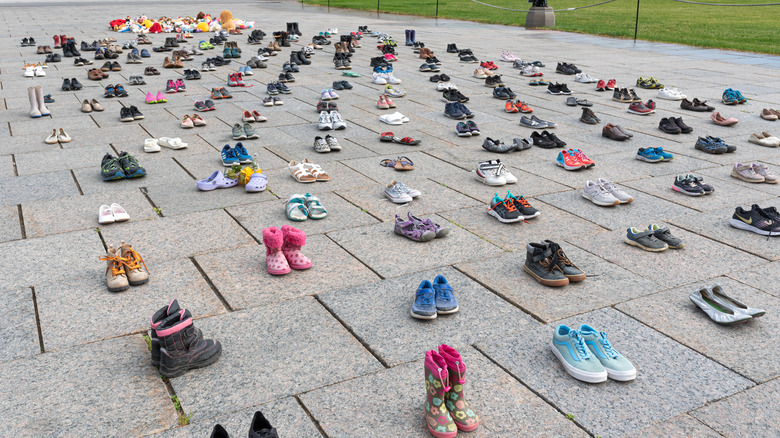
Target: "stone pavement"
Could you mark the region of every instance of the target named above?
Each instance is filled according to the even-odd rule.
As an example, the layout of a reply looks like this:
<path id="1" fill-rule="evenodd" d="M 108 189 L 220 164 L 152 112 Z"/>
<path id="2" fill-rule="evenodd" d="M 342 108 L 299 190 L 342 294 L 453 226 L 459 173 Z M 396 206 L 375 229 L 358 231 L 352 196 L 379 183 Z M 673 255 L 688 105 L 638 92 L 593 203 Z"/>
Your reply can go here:
<path id="1" fill-rule="evenodd" d="M 461 350 L 470 370 L 467 391 L 482 423 L 469 437 L 779 436 L 777 395 L 780 360 L 775 346 L 780 308 L 780 247 L 777 241 L 731 228 L 727 222 L 735 205 L 778 205 L 780 186 L 748 184 L 728 177 L 732 163 L 762 161 L 780 173 L 780 151 L 747 143 L 750 132 L 780 132 L 780 123 L 759 119 L 761 108 L 780 107 L 776 57 L 614 39 L 453 21 L 330 10 L 287 2 L 231 2 L 233 16 L 255 21 L 268 34 L 298 20 L 305 42 L 328 26 L 350 31 L 363 24 L 403 40 L 404 29 L 414 28 L 466 96 L 483 135 L 458 139 L 438 93 L 410 49 L 399 45 L 395 71 L 408 95 L 394 100 L 411 123 L 392 128 L 379 122 L 375 103 L 380 87 L 370 83 L 369 58 L 378 54 L 370 37 L 353 57 L 354 90 L 340 92 L 339 109 L 350 127 L 335 133 L 345 150 L 323 155 L 313 153 L 319 91 L 342 77 L 331 62 L 333 45 L 316 54 L 299 74 L 283 107 L 262 107 L 266 87 L 289 57 L 286 49 L 246 81 L 256 87 L 231 91 L 235 97 L 203 115 L 209 126 L 183 132 L 178 121 L 257 49 L 237 36 L 245 57 L 187 84 L 188 92 L 169 96 L 167 105 L 143 105 L 145 92 L 163 90 L 165 79 L 181 77 L 181 70 L 164 70 L 157 52 L 142 65 L 128 65 L 105 81 L 94 83 L 68 57 L 47 69 L 47 78 L 22 78 L 22 62 L 44 59 L 18 44 L 25 35 L 51 46 L 54 33 L 89 41 L 111 36 L 128 39 L 107 30 L 108 21 L 128 15 L 195 15 L 198 11 L 219 12 L 210 2 L 122 2 L 106 9 L 105 2 L 51 1 L 0 8 L 0 253 L 0 436 L 207 436 L 217 421 L 242 437 L 255 410 L 262 410 L 284 437 L 428 437 L 422 416 L 424 352 L 444 342 Z M 444 51 L 447 43 L 470 48 L 482 59 L 496 60 L 502 49 L 547 64 L 544 77 L 569 84 L 576 96 L 592 100 L 597 116 L 633 131 L 634 139 L 621 144 L 600 137 L 600 127 L 579 123 L 579 110 L 527 82 L 508 63 L 498 63 L 505 82 L 543 118 L 559 122 L 556 134 L 597 161 L 595 169 L 568 173 L 553 164 L 557 151 L 536 149 L 500 156 L 520 181 L 510 190 L 526 196 L 543 214 L 526 224 L 502 225 L 485 214 L 485 205 L 496 190 L 476 182 L 471 172 L 477 162 L 496 157 L 479 146 L 486 136 L 506 141 L 531 134 L 471 73 L 475 67 Z M 144 336 L 150 314 L 173 298 L 192 311 L 202 332 L 223 342 L 223 355 L 216 364 L 164 382 L 149 362 Z M 639 377 L 631 383 L 584 384 L 567 375 L 546 346 L 555 325 L 587 323 L 609 333 L 612 344 L 636 365 Z M 557 61 L 573 62 L 592 75 L 631 85 L 638 76 L 653 76 L 693 97 L 710 100 L 723 114 L 741 119 L 735 127 L 718 127 L 704 114 L 682 111 L 675 102 L 660 100 L 656 115 L 631 116 L 607 94 L 552 72 Z M 303 252 L 314 260 L 313 269 L 273 278 L 265 270 L 262 229 L 285 224 L 284 201 L 293 193 L 308 190 L 321 197 L 330 217 L 297 224 L 310 236 Z M 218 154 L 244 109 L 257 109 L 270 120 L 259 127 L 261 139 L 243 141 L 269 179 L 268 191 L 249 195 L 239 188 L 199 193 L 194 182 L 222 168 Z M 590 278 L 561 289 L 544 288 L 521 271 L 525 242 L 555 239 Z M 737 327 L 715 326 L 686 298 L 691 289 L 716 282 L 752 305 L 768 309 L 765 317 Z M 149 284 L 115 294 L 105 291 L 103 242 L 116 245 L 123 239 L 142 253 L 152 275 Z M 450 280 L 460 301 L 460 312 L 423 323 L 408 316 L 416 286 L 440 273 Z M 642 226 L 663 221 L 688 243 L 684 250 L 650 254 L 621 243 L 626 226 Z M 394 215 L 410 211 L 451 227 L 450 236 L 421 245 L 392 234 Z M 587 202 L 578 193 L 587 179 L 613 179 L 636 197 L 632 204 L 604 210 Z M 99 179 L 99 162 L 105 152 L 134 154 L 149 173 L 145 178 L 107 183 Z M 305 187 L 292 180 L 285 163 L 307 157 L 321 163 L 334 180 Z M 692 170 L 717 188 L 711 196 L 691 199 L 670 190 L 673 176 Z M 382 186 L 396 178 L 424 192 L 409 206 L 393 205 L 381 197 Z M 25 88 L 36 85 L 53 94 L 52 117 L 30 120 Z M 736 154 L 712 156 L 692 148 L 697 135 L 715 135 L 738 147 Z M 97 206 L 119 201 L 132 215 L 131 222 L 97 226 Z M 144 155 L 144 138 L 180 135 L 190 148 Z M 671 163 L 649 164 L 633 159 L 637 147 L 661 146 L 677 155 Z M 656 128 L 661 117 L 681 116 L 694 128 L 694 135 L 666 135 Z M 424 140 L 418 147 L 379 143 L 378 134 L 387 130 Z M 411 157 L 417 169 L 405 174 L 378 165 L 382 158 Z M 727 87 L 739 89 L 749 98 L 748 104 L 729 108 L 718 102 Z M 147 118 L 133 123 L 118 122 L 120 102 L 137 105 Z M 163 72 L 143 86 L 127 86 L 127 78 L 152 65 Z M 103 86 L 121 82 L 131 94 L 125 99 L 102 99 Z M 73 142 L 47 146 L 43 141 L 52 128 L 65 128 Z M 107 111 L 83 115 L 79 102 L 96 97 Z M 85 89 L 74 93 L 59 90 L 63 78 L 77 77 Z M 644 99 L 656 93 L 638 89 Z"/>

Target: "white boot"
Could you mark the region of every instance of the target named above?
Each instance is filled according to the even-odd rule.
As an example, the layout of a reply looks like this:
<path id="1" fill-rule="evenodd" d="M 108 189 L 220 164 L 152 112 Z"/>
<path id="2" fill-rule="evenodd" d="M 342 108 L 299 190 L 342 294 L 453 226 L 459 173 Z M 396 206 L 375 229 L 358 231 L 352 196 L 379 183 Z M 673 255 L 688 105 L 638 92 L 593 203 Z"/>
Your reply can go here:
<path id="1" fill-rule="evenodd" d="M 42 89 L 39 85 L 35 89 L 35 94 L 37 101 L 39 111 L 42 116 L 46 116 L 50 115 L 50 111 L 48 109 L 45 105 Z"/>
<path id="2" fill-rule="evenodd" d="M 41 117 L 41 113 L 38 107 L 38 103 L 34 87 L 28 87 L 28 96 L 30 103 L 31 107 L 30 112 L 30 117 L 37 118 Z"/>

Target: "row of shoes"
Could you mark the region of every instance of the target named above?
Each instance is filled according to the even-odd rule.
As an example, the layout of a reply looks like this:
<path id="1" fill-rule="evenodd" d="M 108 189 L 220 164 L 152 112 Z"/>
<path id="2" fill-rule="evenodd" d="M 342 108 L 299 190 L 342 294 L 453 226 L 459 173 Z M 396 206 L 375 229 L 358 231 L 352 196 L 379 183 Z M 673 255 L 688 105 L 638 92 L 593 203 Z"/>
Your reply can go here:
<path id="1" fill-rule="evenodd" d="M 508 190 L 506 197 L 502 198 L 495 193 L 487 208 L 487 214 L 495 218 L 502 223 L 513 223 L 527 220 L 540 216 L 541 212 L 531 206 L 529 202 L 522 196 L 516 197 Z"/>
<path id="2" fill-rule="evenodd" d="M 405 220 L 398 215 L 395 216 L 394 225 L 394 233 L 406 237 L 411 240 L 419 242 L 423 242 L 430 241 L 436 238 L 442 238 L 447 236 L 450 230 L 446 227 L 443 227 L 428 218 L 419 218 L 408 212 L 407 217 L 408 220 Z"/>
<path id="3" fill-rule="evenodd" d="M 674 249 L 681 249 L 685 247 L 685 243 L 681 239 L 674 236 L 668 227 L 655 224 L 650 224 L 647 229 L 643 230 L 633 227 L 628 228 L 624 241 L 628 245 L 637 247 L 646 251 L 653 252 L 661 252 L 671 248 Z"/>
<path id="4" fill-rule="evenodd" d="M 158 138 L 149 138 L 144 140 L 143 150 L 147 153 L 161 152 L 161 147 L 165 147 L 174 150 L 180 150 L 188 147 L 188 143 L 183 142 L 179 137 L 162 137 Z"/>
<path id="5" fill-rule="evenodd" d="M 196 186 L 200 191 L 209 191 L 217 189 L 231 188 L 241 184 L 245 186 L 245 192 L 250 193 L 258 193 L 267 189 L 267 176 L 259 169 L 252 168 L 251 166 L 246 166 L 240 169 L 238 177 L 228 177 L 218 170 L 211 174 L 208 178 L 197 181 Z"/>

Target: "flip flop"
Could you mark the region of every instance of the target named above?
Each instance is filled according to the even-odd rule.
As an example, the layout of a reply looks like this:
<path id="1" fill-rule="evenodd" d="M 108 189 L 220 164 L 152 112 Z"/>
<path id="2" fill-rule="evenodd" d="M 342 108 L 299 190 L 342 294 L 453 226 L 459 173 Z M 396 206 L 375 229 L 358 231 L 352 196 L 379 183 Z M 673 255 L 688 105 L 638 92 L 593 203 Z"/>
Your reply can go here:
<path id="1" fill-rule="evenodd" d="M 380 141 L 387 142 L 392 142 L 394 138 L 394 134 L 391 132 L 385 132 L 380 134 Z"/>
<path id="2" fill-rule="evenodd" d="M 385 159 L 380 162 L 381 167 L 382 166 L 387 167 L 395 167 L 396 165 L 396 161 L 391 159 Z"/>
<path id="3" fill-rule="evenodd" d="M 396 170 L 403 171 L 413 170 L 414 166 L 412 160 L 407 157 L 398 157 L 398 159 L 397 159 L 394 167 Z"/>
<path id="4" fill-rule="evenodd" d="M 529 83 L 529 85 L 533 86 L 537 86 L 541 84 L 540 83 L 538 80 L 531 80 Z"/>
<path id="5" fill-rule="evenodd" d="M 573 97 L 569 97 L 566 101 L 566 105 L 571 106 L 577 106 L 577 99 Z"/>
<path id="6" fill-rule="evenodd" d="M 585 107 L 590 107 L 594 105 L 586 99 L 578 99 L 580 100 L 576 100 L 576 102 L 577 104 Z"/>
<path id="7" fill-rule="evenodd" d="M 390 114 L 379 116 L 379 120 L 385 123 L 392 125 L 401 125 L 404 123 L 403 122 L 402 118 L 401 118 L 396 115 L 400 113 L 393 113 L 395 114 Z"/>
<path id="8" fill-rule="evenodd" d="M 421 140 L 416 140 L 410 137 L 405 137 L 400 139 L 394 136 L 393 141 L 401 144 L 410 145 L 416 145 L 420 144 Z"/>

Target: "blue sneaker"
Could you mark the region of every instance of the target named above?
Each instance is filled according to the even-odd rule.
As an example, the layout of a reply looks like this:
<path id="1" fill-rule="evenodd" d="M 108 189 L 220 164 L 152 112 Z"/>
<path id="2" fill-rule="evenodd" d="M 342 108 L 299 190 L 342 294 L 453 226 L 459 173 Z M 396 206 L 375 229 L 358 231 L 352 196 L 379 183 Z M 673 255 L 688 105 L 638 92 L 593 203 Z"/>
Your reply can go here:
<path id="1" fill-rule="evenodd" d="M 225 145 L 222 150 L 221 155 L 223 165 L 228 167 L 240 164 L 238 157 L 235 150 L 228 145 Z"/>
<path id="2" fill-rule="evenodd" d="M 699 137 L 695 145 L 695 149 L 701 150 L 708 153 L 715 154 L 720 154 L 724 153 L 728 151 L 728 147 L 724 144 L 719 143 L 708 138 Z"/>
<path id="3" fill-rule="evenodd" d="M 746 98 L 742 95 L 740 91 L 736 90 L 732 90 L 735 95 L 737 98 L 739 103 L 746 103 Z"/>
<path id="4" fill-rule="evenodd" d="M 454 119 L 463 119 L 467 116 L 457 107 L 457 103 L 446 103 L 444 112 L 445 116 Z"/>
<path id="5" fill-rule="evenodd" d="M 435 302 L 435 296 L 436 294 L 430 281 L 424 280 L 420 285 L 416 292 L 415 302 L 412 306 L 411 312 L 411 316 L 418 319 L 435 319 L 437 316 L 437 310 Z"/>
<path id="6" fill-rule="evenodd" d="M 459 309 L 457 298 L 452 293 L 452 289 L 443 275 L 437 275 L 434 280 L 433 284 L 433 288 L 435 292 L 435 304 L 438 314 L 449 314 L 457 312 Z"/>
<path id="7" fill-rule="evenodd" d="M 597 331 L 588 325 L 584 324 L 579 327 L 581 335 L 592 354 L 599 360 L 606 370 L 609 378 L 621 381 L 630 381 L 636 378 L 637 371 L 633 364 L 624 357 L 617 351 L 612 348 L 606 333 Z"/>
<path id="8" fill-rule="evenodd" d="M 464 104 L 460 102 L 453 103 L 455 104 L 453 105 L 458 109 L 468 118 L 472 118 L 475 116 L 474 115 Z"/>
<path id="9" fill-rule="evenodd" d="M 669 161 L 673 159 L 674 159 L 674 155 L 670 153 L 664 151 L 662 147 L 658 147 L 653 149 L 653 152 L 657 155 L 661 156 L 663 159 L 663 161 Z"/>
<path id="10" fill-rule="evenodd" d="M 737 148 L 736 146 L 728 145 L 725 141 L 718 137 L 707 136 L 706 139 L 713 143 L 723 146 L 727 148 L 726 153 L 728 153 L 735 152 Z"/>
<path id="11" fill-rule="evenodd" d="M 238 159 L 241 164 L 246 164 L 251 163 L 253 158 L 248 152 L 241 142 L 238 142 L 233 149 Z M 224 164 L 224 159 L 223 162 Z"/>
<path id="12" fill-rule="evenodd" d="M 740 100 L 735 91 L 730 88 L 724 91 L 722 96 L 722 100 L 724 104 L 730 105 L 734 105 L 739 104 Z"/>
<path id="13" fill-rule="evenodd" d="M 639 148 L 636 155 L 636 159 L 641 161 L 652 162 L 659 162 L 664 160 L 664 157 L 660 155 L 655 152 L 656 148 Z"/>
<path id="14" fill-rule="evenodd" d="M 579 380 L 590 383 L 597 383 L 606 381 L 608 376 L 608 372 L 598 359 L 591 355 L 585 341 L 578 330 L 574 330 L 564 325 L 559 325 L 555 331 L 551 345 L 552 351 L 570 375 Z"/>

